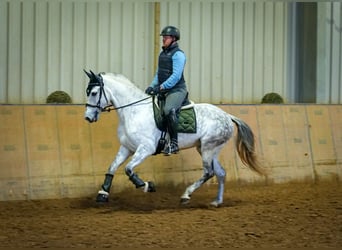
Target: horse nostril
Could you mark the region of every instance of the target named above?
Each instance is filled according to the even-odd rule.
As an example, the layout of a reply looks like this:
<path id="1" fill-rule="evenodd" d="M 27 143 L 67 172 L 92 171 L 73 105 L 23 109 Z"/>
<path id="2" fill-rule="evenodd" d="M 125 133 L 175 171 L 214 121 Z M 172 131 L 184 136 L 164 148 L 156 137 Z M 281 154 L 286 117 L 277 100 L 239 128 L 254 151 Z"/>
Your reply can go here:
<path id="1" fill-rule="evenodd" d="M 92 120 L 88 117 L 84 118 L 89 122 L 92 122 Z"/>

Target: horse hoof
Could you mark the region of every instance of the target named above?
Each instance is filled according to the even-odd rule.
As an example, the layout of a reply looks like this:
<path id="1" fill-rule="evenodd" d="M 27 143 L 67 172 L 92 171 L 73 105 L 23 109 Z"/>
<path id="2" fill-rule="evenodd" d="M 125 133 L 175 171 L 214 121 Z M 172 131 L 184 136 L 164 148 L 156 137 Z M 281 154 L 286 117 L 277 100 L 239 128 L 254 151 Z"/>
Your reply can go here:
<path id="1" fill-rule="evenodd" d="M 99 193 L 96 198 L 96 202 L 101 203 L 107 203 L 109 201 L 108 196 L 109 195 Z"/>
<path id="2" fill-rule="evenodd" d="M 185 205 L 189 203 L 190 201 L 190 199 L 188 198 L 181 198 L 180 203 L 183 205 Z"/>
<path id="3" fill-rule="evenodd" d="M 155 184 L 153 182 L 149 181 L 147 182 L 145 182 L 144 191 L 145 192 L 156 192 Z"/>
<path id="4" fill-rule="evenodd" d="M 210 203 L 210 206 L 218 208 L 219 207 L 222 205 L 222 202 L 214 201 Z"/>
<path id="5" fill-rule="evenodd" d="M 149 181 L 148 184 L 148 192 L 156 192 L 155 184 L 153 182 Z"/>

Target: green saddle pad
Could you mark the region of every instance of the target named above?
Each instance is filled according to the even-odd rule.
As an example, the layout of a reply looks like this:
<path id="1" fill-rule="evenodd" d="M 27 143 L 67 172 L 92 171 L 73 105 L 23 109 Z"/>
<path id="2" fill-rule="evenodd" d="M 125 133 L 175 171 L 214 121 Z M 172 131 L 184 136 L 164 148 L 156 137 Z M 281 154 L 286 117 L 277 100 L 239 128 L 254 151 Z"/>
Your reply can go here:
<path id="1" fill-rule="evenodd" d="M 196 133 L 197 129 L 196 118 L 195 109 L 194 111 L 193 105 L 192 107 L 183 109 L 181 109 L 179 116 L 178 127 L 177 129 L 179 133 Z M 156 125 L 161 131 L 165 131 L 167 130 L 167 126 L 166 121 L 163 116 L 161 110 L 158 105 L 153 100 L 153 105 L 154 117 L 156 124 Z"/>

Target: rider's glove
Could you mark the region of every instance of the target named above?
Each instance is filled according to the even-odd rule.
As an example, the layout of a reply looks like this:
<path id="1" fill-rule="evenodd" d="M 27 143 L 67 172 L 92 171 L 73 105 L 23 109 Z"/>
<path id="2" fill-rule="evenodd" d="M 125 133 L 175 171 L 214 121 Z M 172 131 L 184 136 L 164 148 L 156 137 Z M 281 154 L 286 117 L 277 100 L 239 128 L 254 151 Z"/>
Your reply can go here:
<path id="1" fill-rule="evenodd" d="M 154 87 L 149 86 L 145 91 L 146 94 L 151 95 L 156 95 L 160 93 L 161 92 L 160 87 L 161 86 L 157 86 L 153 88 Z"/>
<path id="2" fill-rule="evenodd" d="M 153 93 L 154 89 L 150 86 L 145 90 L 145 93 L 149 95 L 153 95 Z"/>
<path id="3" fill-rule="evenodd" d="M 159 85 L 153 88 L 153 94 L 156 95 L 160 93 L 161 92 L 160 87 Z"/>

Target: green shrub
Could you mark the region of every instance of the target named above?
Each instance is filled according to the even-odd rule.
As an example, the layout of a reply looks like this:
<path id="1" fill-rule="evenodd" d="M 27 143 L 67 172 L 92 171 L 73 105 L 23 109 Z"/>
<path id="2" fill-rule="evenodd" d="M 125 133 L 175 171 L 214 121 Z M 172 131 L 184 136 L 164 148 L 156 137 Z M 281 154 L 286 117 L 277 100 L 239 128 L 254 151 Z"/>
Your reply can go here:
<path id="1" fill-rule="evenodd" d="M 62 91 L 54 91 L 47 97 L 46 102 L 47 103 L 72 103 L 72 99 L 71 98 L 66 92 Z"/>
<path id="2" fill-rule="evenodd" d="M 284 101 L 282 97 L 278 94 L 273 92 L 269 93 L 267 93 L 262 99 L 261 103 L 272 103 L 277 104 L 284 103 Z"/>

